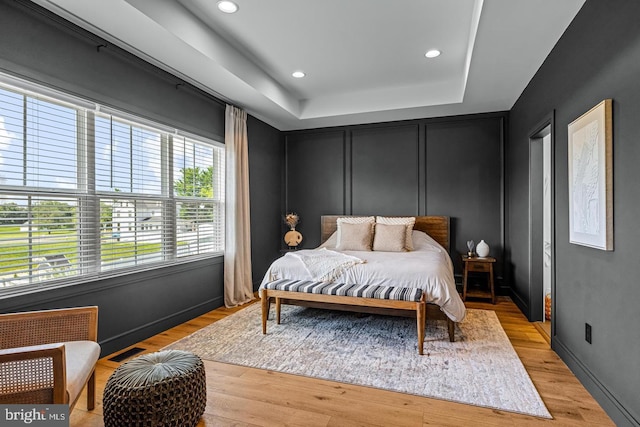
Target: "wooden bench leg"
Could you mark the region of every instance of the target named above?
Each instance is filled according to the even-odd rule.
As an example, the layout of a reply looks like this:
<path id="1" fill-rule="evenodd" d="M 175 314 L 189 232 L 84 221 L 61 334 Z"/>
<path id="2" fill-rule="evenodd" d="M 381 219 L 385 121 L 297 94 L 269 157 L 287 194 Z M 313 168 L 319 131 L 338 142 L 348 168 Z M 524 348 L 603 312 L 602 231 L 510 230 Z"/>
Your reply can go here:
<path id="1" fill-rule="evenodd" d="M 276 302 L 276 316 L 277 324 L 280 324 L 281 322 L 281 300 L 280 296 L 275 298 Z"/>
<path id="2" fill-rule="evenodd" d="M 423 355 L 423 350 L 425 331 L 425 324 L 426 306 L 423 298 L 420 302 L 416 303 L 417 332 L 418 338 L 418 349 L 419 355 Z"/>
<path id="3" fill-rule="evenodd" d="M 455 340 L 455 322 L 448 318 L 447 317 L 447 321 L 449 337 L 450 342 L 454 342 Z"/>
<path id="4" fill-rule="evenodd" d="M 267 321 L 270 307 L 269 304 L 269 298 L 268 293 L 266 289 L 263 289 L 261 293 L 262 317 L 262 328 L 263 334 L 266 334 L 267 330 Z"/>

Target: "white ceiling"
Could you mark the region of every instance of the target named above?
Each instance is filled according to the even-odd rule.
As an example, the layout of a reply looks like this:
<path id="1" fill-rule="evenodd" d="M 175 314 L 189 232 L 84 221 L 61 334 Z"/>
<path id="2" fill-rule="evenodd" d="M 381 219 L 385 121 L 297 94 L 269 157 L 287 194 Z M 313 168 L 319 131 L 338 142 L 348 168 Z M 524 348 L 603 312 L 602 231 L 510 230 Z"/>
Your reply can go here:
<path id="1" fill-rule="evenodd" d="M 508 110 L 515 102 L 582 5 L 584 0 L 238 0 L 239 12 L 230 15 L 219 12 L 215 0 L 33 0 L 39 4 L 226 101 L 245 108 L 249 113 L 282 130 Z M 434 59 L 426 59 L 423 53 L 432 48 L 441 49 L 442 55 Z M 290 75 L 294 70 L 303 70 L 307 77 L 297 80 Z"/>

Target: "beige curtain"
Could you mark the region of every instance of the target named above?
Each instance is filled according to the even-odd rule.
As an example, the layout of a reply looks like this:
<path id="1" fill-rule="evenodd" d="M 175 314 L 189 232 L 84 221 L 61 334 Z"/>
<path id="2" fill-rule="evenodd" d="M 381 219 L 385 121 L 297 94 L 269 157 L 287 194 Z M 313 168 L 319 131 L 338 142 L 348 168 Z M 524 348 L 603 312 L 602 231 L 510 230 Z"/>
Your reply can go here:
<path id="1" fill-rule="evenodd" d="M 253 291 L 251 267 L 249 184 L 248 157 L 248 142 L 246 122 L 247 118 L 246 112 L 236 107 L 227 105 L 225 120 L 226 183 L 225 222 L 224 285 L 224 298 L 225 306 L 232 307 L 246 303 L 253 299 Z"/>

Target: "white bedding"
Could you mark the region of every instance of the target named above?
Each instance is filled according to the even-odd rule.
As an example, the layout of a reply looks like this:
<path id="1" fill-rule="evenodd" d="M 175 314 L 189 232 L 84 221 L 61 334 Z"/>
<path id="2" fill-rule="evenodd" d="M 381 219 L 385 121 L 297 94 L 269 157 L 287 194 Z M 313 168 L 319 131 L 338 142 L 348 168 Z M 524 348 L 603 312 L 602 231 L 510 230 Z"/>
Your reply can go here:
<path id="1" fill-rule="evenodd" d="M 456 290 L 451 259 L 443 247 L 425 233 L 413 230 L 414 251 L 408 252 L 344 251 L 344 254 L 365 261 L 342 269 L 334 275 L 332 282 L 339 283 L 397 286 L 422 288 L 426 295 L 426 302 L 437 304 L 451 320 L 458 322 L 463 320 L 466 312 L 464 304 Z M 318 253 L 318 249 L 302 250 L 287 254 L 271 264 L 263 279 L 263 284 L 280 278 L 313 280 L 312 275 L 301 259 L 306 253 L 313 254 Z M 320 247 L 331 251 L 335 251 L 335 234 Z"/>

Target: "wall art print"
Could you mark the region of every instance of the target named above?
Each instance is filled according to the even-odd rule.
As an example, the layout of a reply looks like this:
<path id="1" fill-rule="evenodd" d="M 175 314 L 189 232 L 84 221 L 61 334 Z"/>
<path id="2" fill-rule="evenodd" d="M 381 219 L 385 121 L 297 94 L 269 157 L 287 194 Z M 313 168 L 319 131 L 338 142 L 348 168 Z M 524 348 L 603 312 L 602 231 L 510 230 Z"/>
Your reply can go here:
<path id="1" fill-rule="evenodd" d="M 612 99 L 606 99 L 568 125 L 569 222 L 570 242 L 576 244 L 609 251 L 613 250 L 613 187 L 612 142 Z"/>

